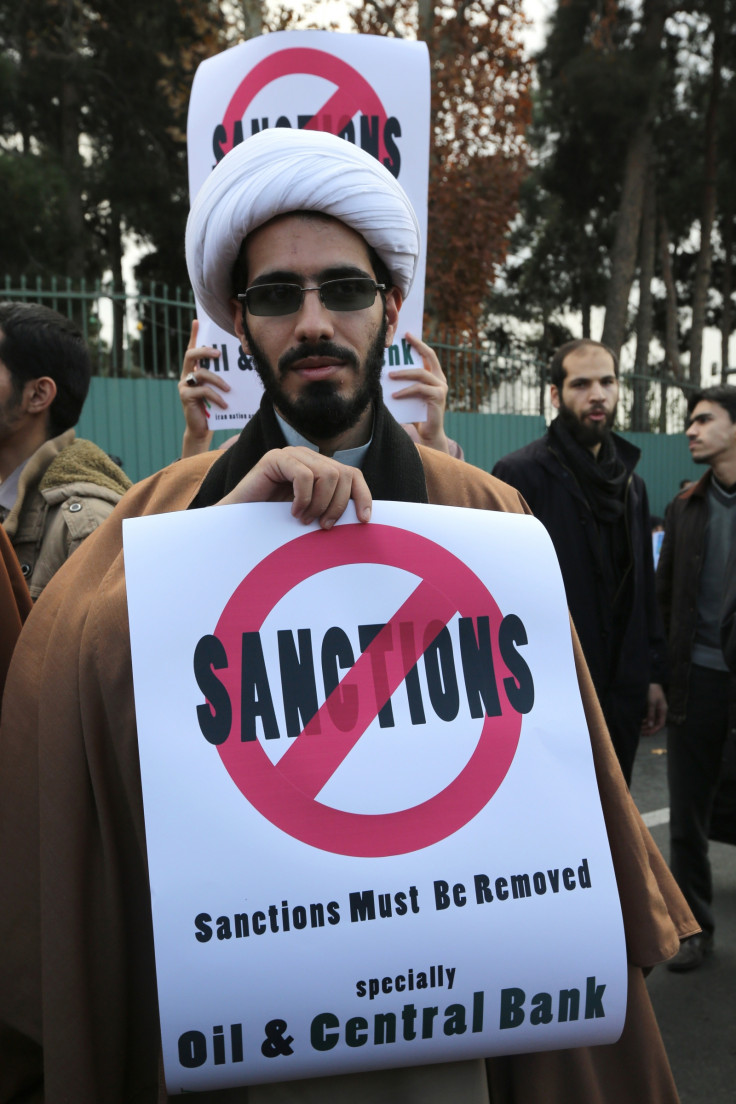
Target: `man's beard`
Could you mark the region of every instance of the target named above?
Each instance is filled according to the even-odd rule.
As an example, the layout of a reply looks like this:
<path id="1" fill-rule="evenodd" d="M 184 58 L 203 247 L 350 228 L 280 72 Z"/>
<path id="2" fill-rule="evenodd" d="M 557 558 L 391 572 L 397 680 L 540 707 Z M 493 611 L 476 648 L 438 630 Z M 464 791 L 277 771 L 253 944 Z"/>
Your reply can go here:
<path id="1" fill-rule="evenodd" d="M 13 377 L 11 393 L 4 405 L 0 407 L 0 440 L 7 439 L 23 418 L 22 402 L 23 388 L 17 386 L 15 378 Z"/>
<path id="2" fill-rule="evenodd" d="M 602 423 L 582 422 L 576 415 L 562 400 L 560 395 L 559 416 L 569 431 L 574 440 L 582 447 L 589 448 L 600 444 L 610 435 L 615 419 L 617 406 L 615 405 L 612 411 L 606 413 L 605 419 Z"/>
<path id="3" fill-rule="evenodd" d="M 249 350 L 265 391 L 282 417 L 296 430 L 314 442 L 331 440 L 355 426 L 367 408 L 379 396 L 381 374 L 384 362 L 387 321 L 385 315 L 361 367 L 355 354 L 349 349 L 326 341 L 303 344 L 290 350 L 279 359 L 276 373 L 261 347 L 255 342 L 244 318 L 243 324 Z M 333 380 L 319 380 L 308 383 L 297 399 L 292 399 L 284 392 L 281 383 L 293 364 L 307 357 L 329 357 L 341 360 L 363 381 L 351 396 L 341 396 Z"/>

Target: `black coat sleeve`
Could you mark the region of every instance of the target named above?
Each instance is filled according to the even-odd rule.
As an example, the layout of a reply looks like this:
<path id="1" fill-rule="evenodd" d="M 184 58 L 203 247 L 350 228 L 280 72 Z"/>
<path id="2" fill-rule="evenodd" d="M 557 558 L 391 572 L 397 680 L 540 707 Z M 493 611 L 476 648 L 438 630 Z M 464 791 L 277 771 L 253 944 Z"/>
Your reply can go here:
<path id="1" fill-rule="evenodd" d="M 511 455 L 500 459 L 494 466 L 491 474 L 519 491 L 534 514 L 538 513 L 541 491 L 541 484 L 538 465 L 528 460 L 517 460 Z"/>
<path id="2" fill-rule="evenodd" d="M 725 660 L 731 672 L 736 673 L 736 548 L 733 548 L 729 556 L 723 602 L 721 632 L 721 643 Z"/>

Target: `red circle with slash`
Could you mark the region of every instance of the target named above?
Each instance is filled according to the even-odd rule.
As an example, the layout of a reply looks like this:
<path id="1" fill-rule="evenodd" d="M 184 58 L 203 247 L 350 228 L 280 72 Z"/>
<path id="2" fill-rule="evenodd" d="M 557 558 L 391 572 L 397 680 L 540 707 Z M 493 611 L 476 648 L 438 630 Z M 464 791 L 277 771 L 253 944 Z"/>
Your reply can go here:
<path id="1" fill-rule="evenodd" d="M 230 736 L 217 749 L 226 768 L 245 798 L 270 822 L 294 838 L 325 851 L 350 856 L 375 857 L 403 854 L 430 846 L 460 830 L 484 808 L 505 778 L 518 746 L 522 717 L 506 701 L 499 716 L 485 717 L 477 745 L 464 768 L 443 790 L 422 803 L 402 810 L 378 814 L 353 813 L 323 804 L 316 797 L 386 702 L 378 700 L 372 678 L 371 647 L 381 648 L 381 632 L 375 637 L 334 690 L 343 701 L 346 690 L 360 702 L 356 720 L 348 732 L 334 723 L 329 698 L 274 765 L 259 740 L 240 740 L 240 656 L 243 632 L 259 632 L 271 610 L 289 591 L 316 574 L 348 564 L 381 564 L 410 572 L 422 580 L 382 632 L 391 631 L 392 623 L 409 622 L 432 629 L 431 640 L 456 615 L 490 618 L 494 671 L 506 668 L 498 653 L 497 638 L 502 614 L 487 588 L 459 558 L 426 537 L 393 526 L 344 524 L 328 532 L 312 531 L 274 550 L 243 579 L 224 608 L 215 631 L 228 656 L 228 667 L 217 674 L 230 693 L 233 718 Z M 404 651 L 390 655 L 386 701 L 428 645 L 415 647 L 410 663 Z"/>
<path id="2" fill-rule="evenodd" d="M 388 114 L 376 92 L 360 72 L 333 54 L 309 48 L 291 48 L 275 52 L 254 66 L 235 91 L 227 107 L 222 121 L 227 135 L 234 134 L 234 124 L 242 119 L 253 99 L 267 85 L 280 78 L 293 75 L 309 75 L 327 79 L 336 86 L 336 90 L 323 106 L 316 112 L 305 129 L 325 129 L 318 125 L 320 117 L 334 119 L 333 133 L 338 133 L 358 111 L 365 115 L 379 117 L 379 161 L 387 157 L 383 139 L 383 128 Z M 232 148 L 232 140 L 222 146 L 224 154 Z"/>

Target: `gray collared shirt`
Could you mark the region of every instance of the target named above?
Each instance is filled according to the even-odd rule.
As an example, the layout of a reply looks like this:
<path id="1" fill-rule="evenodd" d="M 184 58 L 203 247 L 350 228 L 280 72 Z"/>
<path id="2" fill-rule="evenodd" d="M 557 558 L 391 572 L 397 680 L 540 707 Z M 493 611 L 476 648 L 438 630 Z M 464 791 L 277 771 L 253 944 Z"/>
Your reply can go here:
<path id="1" fill-rule="evenodd" d="M 0 521 L 4 520 L 13 508 L 17 500 L 19 481 L 22 473 L 30 457 L 24 461 L 0 484 Z"/>
<path id="2" fill-rule="evenodd" d="M 363 445 L 353 448 L 336 451 L 332 458 L 337 461 L 346 465 L 355 467 L 360 469 L 372 439 L 372 434 L 370 440 Z M 306 439 L 281 417 L 278 412 L 274 409 L 275 414 L 288 445 L 306 447 L 315 452 L 319 452 L 318 446 Z"/>

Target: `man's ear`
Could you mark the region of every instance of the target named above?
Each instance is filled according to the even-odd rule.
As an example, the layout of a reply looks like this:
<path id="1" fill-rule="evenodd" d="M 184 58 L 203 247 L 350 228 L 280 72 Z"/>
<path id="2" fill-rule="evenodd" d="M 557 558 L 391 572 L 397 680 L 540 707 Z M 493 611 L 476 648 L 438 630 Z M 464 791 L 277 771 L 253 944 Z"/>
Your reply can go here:
<path id="1" fill-rule="evenodd" d="M 387 292 L 385 298 L 385 316 L 387 324 L 387 328 L 385 344 L 388 347 L 393 344 L 393 340 L 398 326 L 399 314 L 403 301 L 403 297 L 399 288 L 392 286 Z"/>
<path id="2" fill-rule="evenodd" d="M 250 355 L 247 339 L 243 325 L 243 315 L 244 305 L 236 298 L 231 298 L 230 302 L 232 313 L 233 323 L 233 327 L 244 351 Z"/>
<path id="3" fill-rule="evenodd" d="M 57 386 L 54 380 L 49 377 L 40 377 L 26 382 L 23 391 L 23 403 L 26 411 L 32 414 L 41 414 L 48 410 L 55 399 L 57 394 Z"/>
<path id="4" fill-rule="evenodd" d="M 560 407 L 560 397 L 559 390 L 557 386 L 551 383 L 550 388 L 550 397 L 552 405 L 557 409 L 561 408 Z"/>

